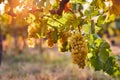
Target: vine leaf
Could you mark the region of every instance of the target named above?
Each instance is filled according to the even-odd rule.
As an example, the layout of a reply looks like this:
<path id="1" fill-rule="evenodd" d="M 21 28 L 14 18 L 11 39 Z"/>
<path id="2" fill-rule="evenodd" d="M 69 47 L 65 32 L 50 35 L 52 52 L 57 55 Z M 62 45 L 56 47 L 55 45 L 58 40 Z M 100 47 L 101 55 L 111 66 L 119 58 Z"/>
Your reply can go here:
<path id="1" fill-rule="evenodd" d="M 105 16 L 101 15 L 98 17 L 97 24 L 97 26 L 100 26 L 106 23 L 105 22 L 104 19 L 105 21 Z"/>
<path id="2" fill-rule="evenodd" d="M 105 41 L 101 42 L 101 43 L 99 47 L 99 50 L 98 55 L 101 62 L 104 63 L 106 62 L 109 56 L 109 52 L 108 49 L 110 48 L 109 44 Z"/>
<path id="3" fill-rule="evenodd" d="M 111 14 L 119 15 L 120 13 L 120 0 L 111 0 L 113 5 L 111 6 L 110 11 Z"/>
<path id="4" fill-rule="evenodd" d="M 102 69 L 102 65 L 103 65 L 99 59 L 98 57 L 93 56 L 91 59 L 91 65 L 94 67 L 95 71 L 101 70 Z"/>
<path id="5" fill-rule="evenodd" d="M 115 62 L 115 61 L 114 57 L 110 56 L 112 57 L 109 57 L 104 65 L 103 70 L 104 71 L 111 75 L 115 72 L 114 66 L 116 65 Z"/>
<path id="6" fill-rule="evenodd" d="M 100 46 L 101 49 L 105 49 L 106 48 L 107 49 L 108 48 L 109 50 L 110 46 L 106 41 L 103 41 Z"/>
<path id="7" fill-rule="evenodd" d="M 98 54 L 99 58 L 101 62 L 105 63 L 109 56 L 109 52 L 106 51 L 106 49 L 101 49 L 99 53 Z"/>

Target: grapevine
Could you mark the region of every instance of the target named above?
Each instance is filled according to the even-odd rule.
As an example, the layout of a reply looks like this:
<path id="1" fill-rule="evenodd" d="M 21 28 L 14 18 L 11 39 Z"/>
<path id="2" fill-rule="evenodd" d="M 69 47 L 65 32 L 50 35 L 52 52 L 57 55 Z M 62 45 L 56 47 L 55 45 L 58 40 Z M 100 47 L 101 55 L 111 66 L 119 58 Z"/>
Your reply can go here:
<path id="1" fill-rule="evenodd" d="M 49 47 L 53 47 L 57 45 L 59 51 L 64 52 L 70 52 L 73 62 L 79 66 L 79 68 L 83 68 L 86 66 L 93 67 L 96 71 L 100 71 L 101 70 L 105 72 L 114 77 L 119 77 L 120 73 L 120 67 L 115 57 L 112 53 L 110 46 L 105 40 L 98 36 L 99 31 L 102 30 L 102 27 L 105 27 L 105 24 L 115 21 L 116 18 L 120 20 L 120 1 L 118 0 L 90 0 L 92 1 L 86 0 L 53 0 L 53 4 L 51 0 L 31 0 L 33 1 L 27 0 L 20 0 L 22 1 L 16 0 L 17 1 L 12 0 L 8 0 L 8 1 L 5 5 L 5 11 L 4 13 L 0 15 L 0 19 L 2 27 L 2 29 L 6 31 L 7 33 L 7 29 L 12 27 L 13 26 L 14 28 L 23 26 L 27 26 L 28 28 L 27 33 L 28 31 L 28 39 L 30 47 L 34 47 L 34 39 L 37 38 L 46 38 L 46 41 Z M 18 7 L 22 8 L 23 13 L 16 10 Z M 1 0 L 0 3 L 4 3 L 4 0 Z M 23 18 L 20 18 L 21 14 Z M 81 26 L 80 28 L 78 27 Z"/>

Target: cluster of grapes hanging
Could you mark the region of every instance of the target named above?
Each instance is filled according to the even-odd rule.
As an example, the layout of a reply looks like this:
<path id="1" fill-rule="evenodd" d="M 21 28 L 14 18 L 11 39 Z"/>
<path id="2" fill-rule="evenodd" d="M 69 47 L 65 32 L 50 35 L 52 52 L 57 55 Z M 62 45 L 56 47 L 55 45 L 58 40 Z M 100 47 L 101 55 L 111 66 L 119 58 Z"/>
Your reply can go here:
<path id="1" fill-rule="evenodd" d="M 54 46 L 56 42 L 54 38 L 55 33 L 55 29 L 52 29 L 52 28 L 48 30 L 47 31 L 46 33 L 47 43 L 49 47 L 53 47 Z M 56 33 L 56 35 L 57 35 L 57 34 Z"/>
<path id="2" fill-rule="evenodd" d="M 88 52 L 87 45 L 85 39 L 82 35 L 81 33 L 75 33 L 75 34 L 71 36 L 70 41 L 69 40 L 71 47 L 71 54 L 73 62 L 74 63 L 78 65 L 80 69 L 81 68 L 84 68 L 85 64 L 86 57 Z"/>

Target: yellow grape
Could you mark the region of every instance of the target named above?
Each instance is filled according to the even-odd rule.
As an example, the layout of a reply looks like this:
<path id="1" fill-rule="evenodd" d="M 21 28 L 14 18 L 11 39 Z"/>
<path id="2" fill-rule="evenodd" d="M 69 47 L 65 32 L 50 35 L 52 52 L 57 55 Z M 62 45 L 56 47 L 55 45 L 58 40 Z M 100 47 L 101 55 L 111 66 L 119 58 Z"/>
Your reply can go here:
<path id="1" fill-rule="evenodd" d="M 47 42 L 47 43 L 49 47 L 53 47 L 54 45 L 55 44 L 53 39 L 52 38 L 52 32 L 55 30 L 51 28 L 52 29 L 50 29 L 46 32 Z"/>
<path id="2" fill-rule="evenodd" d="M 81 68 L 84 68 L 85 64 L 85 62 L 88 51 L 86 42 L 84 38 L 81 34 L 82 33 L 76 33 L 72 36 L 71 37 L 69 41 L 69 42 L 71 46 L 71 54 L 73 62 L 74 63 L 78 65 L 80 69 Z"/>
<path id="3" fill-rule="evenodd" d="M 49 47 L 53 47 L 55 43 L 54 42 L 52 39 L 48 38 L 47 43 Z"/>
<path id="4" fill-rule="evenodd" d="M 32 38 L 36 38 L 36 33 L 38 33 L 39 28 L 38 30 L 35 23 L 33 23 L 29 25 L 28 28 L 28 37 Z"/>
<path id="5" fill-rule="evenodd" d="M 65 43 L 68 39 L 69 36 L 70 38 L 71 34 L 69 31 L 65 32 L 61 31 L 59 34 L 60 38 L 60 42 L 61 44 Z"/>

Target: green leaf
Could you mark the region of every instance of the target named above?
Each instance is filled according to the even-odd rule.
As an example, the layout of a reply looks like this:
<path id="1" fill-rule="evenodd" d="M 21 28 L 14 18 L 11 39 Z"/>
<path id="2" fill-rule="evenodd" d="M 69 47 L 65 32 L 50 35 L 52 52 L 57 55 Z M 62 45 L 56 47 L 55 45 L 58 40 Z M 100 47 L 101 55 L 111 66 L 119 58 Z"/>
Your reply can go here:
<path id="1" fill-rule="evenodd" d="M 89 34 L 90 33 L 90 24 L 85 24 L 82 26 L 83 29 L 84 30 L 85 34 Z M 82 20 L 81 20 L 82 21 Z M 82 22 L 81 23 L 82 23 Z"/>
<path id="2" fill-rule="evenodd" d="M 97 2 L 97 4 L 96 5 L 100 8 L 105 8 L 105 4 L 104 4 L 103 0 L 96 0 Z"/>
<path id="3" fill-rule="evenodd" d="M 99 58 L 101 62 L 105 63 L 109 56 L 109 52 L 106 51 L 106 49 L 100 49 L 99 53 L 98 54 Z"/>
<path id="4" fill-rule="evenodd" d="M 78 4 L 72 3 L 72 8 L 71 6 L 72 10 L 76 10 L 76 5 Z"/>
<path id="5" fill-rule="evenodd" d="M 100 38 L 97 34 L 93 34 L 94 39 L 97 40 L 95 39 L 100 39 Z"/>
<path id="6" fill-rule="evenodd" d="M 103 41 L 100 46 L 100 49 L 106 49 L 104 48 L 109 49 L 110 47 L 110 45 L 105 41 Z"/>
<path id="7" fill-rule="evenodd" d="M 116 64 L 115 63 L 115 59 L 112 55 L 111 57 L 109 57 L 104 65 L 103 70 L 104 71 L 111 75 L 113 75 L 114 71 L 115 72 L 114 67 Z"/>
<path id="8" fill-rule="evenodd" d="M 94 56 L 93 55 L 92 53 L 88 53 L 87 56 L 89 59 Z"/>
<path id="9" fill-rule="evenodd" d="M 95 37 L 97 38 L 94 42 L 96 47 L 99 47 L 102 41 L 101 38 L 99 38 Z"/>
<path id="10" fill-rule="evenodd" d="M 104 21 L 106 22 L 110 22 L 115 20 L 116 19 L 116 15 L 108 13 L 107 16 L 106 20 Z"/>
<path id="11" fill-rule="evenodd" d="M 69 27 L 72 26 L 75 28 L 79 25 L 79 19 L 76 19 L 78 18 L 74 15 L 76 14 L 70 13 L 64 13 L 62 19 L 63 17 L 64 21 L 61 21 L 65 23 L 64 25 Z"/>
<path id="12" fill-rule="evenodd" d="M 95 71 L 101 70 L 103 65 L 100 61 L 98 57 L 92 57 L 91 60 L 91 64 L 95 69 Z"/>
<path id="13" fill-rule="evenodd" d="M 85 0 L 71 0 L 72 3 L 81 3 L 83 4 L 87 1 Z"/>
<path id="14" fill-rule="evenodd" d="M 105 41 L 104 41 L 100 44 L 99 51 L 98 55 L 101 62 L 102 61 L 104 63 L 105 63 L 109 56 L 109 52 L 106 50 L 110 48 L 109 44 Z"/>
<path id="15" fill-rule="evenodd" d="M 90 6 L 87 10 L 86 9 L 84 15 L 90 18 L 94 16 L 97 16 L 99 13 L 99 11 L 94 9 L 96 8 L 94 6 Z"/>
<path id="16" fill-rule="evenodd" d="M 91 47 L 93 44 L 94 38 L 92 33 L 91 35 L 90 33 L 88 42 Z"/>
<path id="17" fill-rule="evenodd" d="M 51 36 L 54 41 L 54 43 L 57 43 L 58 37 L 58 31 L 55 27 L 54 30 L 51 34 Z"/>
<path id="18" fill-rule="evenodd" d="M 97 26 L 100 26 L 104 24 L 105 23 L 105 19 L 106 17 L 102 15 L 101 14 L 98 18 L 97 22 Z"/>

